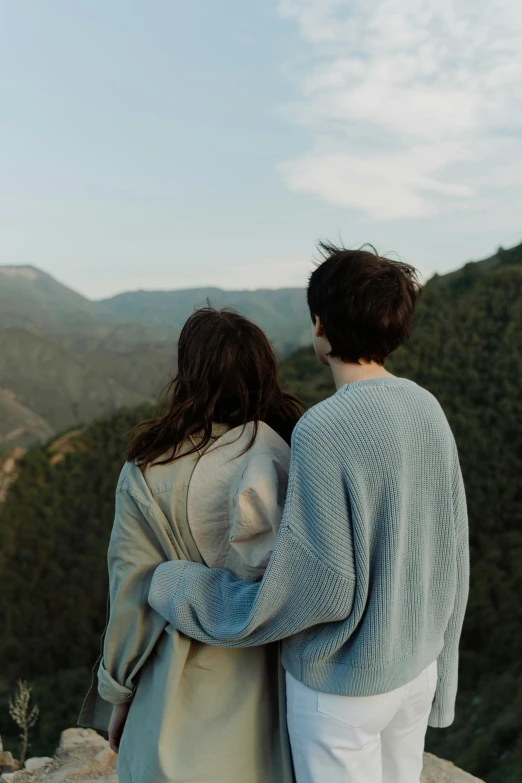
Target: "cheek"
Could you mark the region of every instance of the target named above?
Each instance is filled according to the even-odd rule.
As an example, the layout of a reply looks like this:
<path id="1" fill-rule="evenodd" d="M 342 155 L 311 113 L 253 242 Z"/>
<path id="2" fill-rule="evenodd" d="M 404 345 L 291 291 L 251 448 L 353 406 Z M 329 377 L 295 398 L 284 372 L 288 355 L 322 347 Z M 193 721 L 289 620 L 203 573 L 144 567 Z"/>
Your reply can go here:
<path id="1" fill-rule="evenodd" d="M 316 356 L 322 364 L 329 365 L 327 354 L 328 354 L 328 350 L 324 340 L 313 335 L 313 344 Z"/>

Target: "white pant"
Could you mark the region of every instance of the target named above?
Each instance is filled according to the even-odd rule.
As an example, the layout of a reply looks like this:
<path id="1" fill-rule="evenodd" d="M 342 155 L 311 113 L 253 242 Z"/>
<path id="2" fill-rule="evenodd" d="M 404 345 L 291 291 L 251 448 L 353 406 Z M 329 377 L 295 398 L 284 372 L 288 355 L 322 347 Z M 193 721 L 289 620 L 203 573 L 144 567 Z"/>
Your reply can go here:
<path id="1" fill-rule="evenodd" d="M 287 673 L 288 723 L 297 783 L 419 783 L 423 764 L 423 753 L 428 720 L 436 690 L 437 676 L 436 660 L 414 681 L 387 694 L 362 697 L 349 697 L 320 693 L 305 686 Z"/>

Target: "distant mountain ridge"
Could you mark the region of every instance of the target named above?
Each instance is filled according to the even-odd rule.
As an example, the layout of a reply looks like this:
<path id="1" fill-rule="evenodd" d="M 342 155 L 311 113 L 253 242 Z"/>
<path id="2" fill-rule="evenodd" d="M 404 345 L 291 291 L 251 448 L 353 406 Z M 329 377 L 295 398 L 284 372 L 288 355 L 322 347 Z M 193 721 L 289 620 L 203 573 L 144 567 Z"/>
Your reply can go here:
<path id="1" fill-rule="evenodd" d="M 92 301 L 64 285 L 48 274 L 32 266 L 0 266 L 0 328 L 16 326 L 28 327 L 32 325 L 41 328 L 45 327 L 48 332 L 54 329 L 60 330 L 66 327 L 83 326 L 89 323 L 112 323 L 118 319 L 100 303 Z"/>
<path id="2" fill-rule="evenodd" d="M 48 439 L 54 432 L 86 423 L 117 408 L 155 400 L 160 390 L 175 372 L 177 339 L 185 320 L 196 307 L 205 305 L 208 297 L 216 307 L 233 306 L 260 324 L 283 355 L 305 339 L 309 329 L 304 293 L 299 289 L 252 292 L 227 292 L 215 288 L 168 292 L 123 294 L 103 302 L 92 301 L 65 286 L 46 273 L 32 266 L 0 266 L 0 448 L 28 445 Z"/>
<path id="3" fill-rule="evenodd" d="M 263 328 L 273 343 L 283 355 L 298 346 L 309 340 L 310 322 L 304 289 L 298 288 L 243 290 L 226 290 L 214 287 L 165 291 L 140 291 L 123 293 L 101 302 L 104 307 L 116 316 L 151 327 L 178 332 L 195 308 L 203 307 L 209 304 L 218 309 L 229 307 L 237 310 Z"/>
<path id="4" fill-rule="evenodd" d="M 68 288 L 43 271 L 31 266 L 0 266 L 0 328 L 17 326 L 37 328 L 51 333 L 82 329 L 92 326 L 110 326 L 128 324 L 146 327 L 151 338 L 160 333 L 178 334 L 189 315 L 197 308 L 210 304 L 218 308 L 229 306 L 238 310 L 261 326 L 284 354 L 301 343 L 307 334 L 309 322 L 304 289 L 297 288 L 246 290 L 230 291 L 215 287 L 172 290 L 124 292 L 113 297 L 97 301 L 91 300 Z"/>
<path id="5" fill-rule="evenodd" d="M 100 301 L 93 301 L 72 290 L 35 266 L 0 266 L 0 448 L 41 442 L 58 430 L 82 424 L 124 405 L 134 405 L 141 401 L 152 401 L 175 370 L 177 337 L 186 319 L 197 308 L 209 303 L 218 308 L 229 306 L 249 317 L 264 329 L 282 357 L 310 342 L 310 320 L 303 288 L 295 288 L 228 291 L 214 287 L 159 291 L 125 292 Z M 522 263 L 521 244 L 509 250 L 499 249 L 497 253 L 481 261 L 469 263 L 457 271 L 432 278 L 431 284 L 452 292 L 463 291 L 492 269 Z"/>
<path id="6" fill-rule="evenodd" d="M 124 405 L 136 405 L 145 400 L 153 401 L 175 367 L 175 342 L 172 335 L 137 324 L 128 324 L 101 303 L 92 301 L 63 285 L 41 270 L 28 266 L 0 266 L 0 447 L 27 446 L 34 442 L 47 440 L 54 432 L 89 421 Z"/>

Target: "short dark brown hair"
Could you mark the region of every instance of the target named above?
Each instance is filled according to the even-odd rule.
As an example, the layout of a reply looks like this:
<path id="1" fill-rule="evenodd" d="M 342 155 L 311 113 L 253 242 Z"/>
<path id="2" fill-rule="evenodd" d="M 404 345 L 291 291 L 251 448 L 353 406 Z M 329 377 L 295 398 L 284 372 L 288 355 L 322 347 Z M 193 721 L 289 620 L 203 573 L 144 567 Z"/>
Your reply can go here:
<path id="1" fill-rule="evenodd" d="M 180 455 L 180 446 L 193 436 L 197 441 L 185 454 L 204 450 L 211 440 L 213 423 L 224 423 L 235 429 L 254 421 L 253 437 L 246 450 L 254 444 L 260 422 L 265 422 L 290 444 L 293 429 L 302 413 L 302 404 L 294 395 L 283 390 L 280 383 L 277 357 L 265 333 L 254 323 L 240 314 L 228 308 L 217 310 L 209 306 L 193 313 L 184 325 L 178 344 L 178 373 L 164 391 L 161 415 L 138 424 L 127 456 L 130 461 L 136 461 L 142 469 L 153 464 L 165 464 L 175 461 Z"/>
<path id="2" fill-rule="evenodd" d="M 327 242 L 320 242 L 318 247 L 324 259 L 313 272 L 308 285 L 307 298 L 312 320 L 319 316 L 332 350 L 330 356 L 345 362 L 356 363 L 373 361 L 384 364 L 389 355 L 409 338 L 414 309 L 422 288 L 415 268 L 403 262 L 380 256 L 374 248 L 354 250 L 339 247 Z"/>

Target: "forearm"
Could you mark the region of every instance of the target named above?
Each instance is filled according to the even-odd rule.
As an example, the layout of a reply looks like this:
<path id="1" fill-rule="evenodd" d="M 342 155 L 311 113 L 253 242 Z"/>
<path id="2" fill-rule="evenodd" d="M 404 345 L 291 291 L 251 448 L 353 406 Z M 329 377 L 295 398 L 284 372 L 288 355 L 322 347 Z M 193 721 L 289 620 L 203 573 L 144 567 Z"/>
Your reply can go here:
<path id="1" fill-rule="evenodd" d="M 181 632 L 201 642 L 218 646 L 243 647 L 261 645 L 288 637 L 320 623 L 345 619 L 349 614 L 353 600 L 354 582 L 352 575 L 336 573 L 326 566 L 288 530 L 282 530 L 276 551 L 262 582 L 254 583 L 239 580 L 224 570 L 207 568 L 198 564 L 174 562 L 164 564 L 157 569 L 152 580 L 149 601 L 155 610 Z"/>

